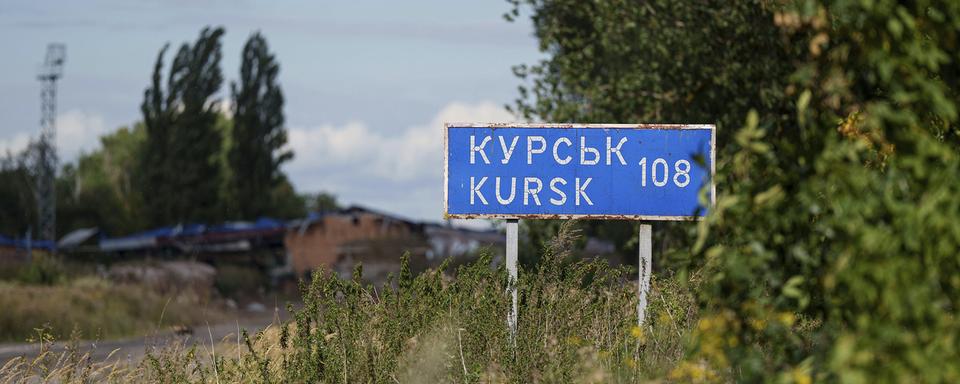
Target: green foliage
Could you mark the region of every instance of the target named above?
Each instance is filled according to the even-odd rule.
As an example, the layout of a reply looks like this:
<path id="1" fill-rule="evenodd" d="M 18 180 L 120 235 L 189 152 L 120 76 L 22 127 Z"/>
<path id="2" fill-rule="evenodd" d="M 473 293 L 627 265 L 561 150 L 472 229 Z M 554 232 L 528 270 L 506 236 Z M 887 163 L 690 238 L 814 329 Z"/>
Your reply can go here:
<path id="1" fill-rule="evenodd" d="M 21 266 L 14 280 L 26 284 L 51 285 L 62 282 L 65 277 L 65 267 L 58 257 L 37 252 L 31 258 L 29 262 Z"/>
<path id="2" fill-rule="evenodd" d="M 944 1 L 895 2 L 891 1 L 690 2 L 658 1 L 639 3 L 616 1 L 514 0 L 510 20 L 528 6 L 546 60 L 515 71 L 527 81 L 514 108 L 526 117 L 559 122 L 716 122 L 718 126 L 718 200 L 709 218 L 698 226 L 695 241 L 673 225 L 657 239 L 682 277 L 693 277 L 702 312 L 688 360 L 673 372 L 673 379 L 808 382 L 812 379 L 851 382 L 952 382 L 958 379 L 960 323 L 956 320 L 960 262 L 960 205 L 958 104 L 960 45 L 960 3 Z M 693 243 L 692 257 L 681 250 Z"/>
<path id="3" fill-rule="evenodd" d="M 790 47 L 782 44 L 768 1 L 760 0 L 721 2 L 658 0 L 639 3 L 621 0 L 590 1 L 568 0 L 507 0 L 514 8 L 506 16 L 510 21 L 529 11 L 540 50 L 548 56 L 536 64 L 515 66 L 514 73 L 525 82 L 519 87 L 520 95 L 511 109 L 528 119 L 553 122 L 604 123 L 713 123 L 717 125 L 718 158 L 724 158 L 732 134 L 750 109 L 758 110 L 764 122 L 778 127 L 791 113 L 792 101 L 785 97 L 786 77 L 794 70 L 789 58 Z M 585 224 L 585 231 L 592 236 L 601 236 L 613 241 L 630 262 L 636 262 L 636 224 L 622 221 L 598 221 Z M 655 243 L 662 253 L 669 253 L 689 240 L 693 227 L 683 224 L 662 223 L 655 228 Z M 537 237 L 548 238 L 554 234 L 549 226 Z M 778 128 L 778 134 L 789 135 L 789 129 Z"/>
<path id="4" fill-rule="evenodd" d="M 23 155 L 17 156 L 8 153 L 4 158 L 0 158 L 0 234 L 7 236 L 14 236 L 19 237 L 30 229 L 36 229 L 36 206 L 31 185 L 32 179 L 25 164 Z"/>
<path id="5" fill-rule="evenodd" d="M 718 144 L 722 147 L 729 140 L 729 128 L 735 127 L 750 108 L 759 109 L 774 119 L 789 105 L 783 98 L 783 80 L 793 68 L 786 57 L 770 12 L 762 1 L 720 2 L 696 2 L 661 0 L 638 3 L 620 0 L 586 2 L 573 0 L 508 0 L 515 7 L 507 16 L 509 20 L 519 16 L 521 10 L 529 9 L 541 50 L 550 56 L 535 65 L 521 65 L 514 68 L 515 73 L 528 83 L 519 88 L 520 96 L 513 108 L 524 117 L 556 122 L 605 123 L 717 123 L 719 133 Z"/>
<path id="6" fill-rule="evenodd" d="M 336 196 L 327 192 L 320 192 L 314 195 L 309 195 L 304 198 L 308 201 L 308 209 L 317 212 L 332 212 L 341 209 Z"/>
<path id="7" fill-rule="evenodd" d="M 279 66 L 260 33 L 252 35 L 243 50 L 239 83 L 232 84 L 233 110 L 230 119 L 219 112 L 217 100 L 213 99 L 223 80 L 220 68 L 222 28 L 205 28 L 192 46 L 184 44 L 173 61 L 164 91 L 161 82 L 165 47 L 161 50 L 155 65 L 152 85 L 146 90 L 142 109 L 147 133 L 138 168 L 144 205 L 152 226 L 192 221 L 214 222 L 226 219 L 252 220 L 262 216 L 289 218 L 303 216 L 305 203 L 295 192 L 279 167 L 294 155 L 283 149 L 286 143 L 282 93 L 277 81 Z"/>
<path id="8" fill-rule="evenodd" d="M 240 83 L 232 86 L 235 109 L 231 118 L 223 114 L 215 97 L 223 81 L 220 67 L 222 28 L 204 28 L 194 45 L 184 44 L 176 54 L 164 79 L 163 68 L 167 45 L 158 53 L 151 84 L 145 92 L 142 104 L 143 122 L 101 137 L 101 148 L 81 155 L 76 162 L 65 164 L 57 178 L 58 233 L 64 234 L 81 227 L 98 227 L 110 235 L 124 235 L 151 227 L 194 221 L 213 222 L 230 219 L 252 220 L 262 216 L 285 218 L 303 217 L 307 201 L 298 195 L 279 167 L 292 157 L 292 152 L 283 150 L 286 140 L 282 107 L 283 97 L 276 79 L 279 67 L 261 35 L 253 35 L 244 49 Z M 25 152 L 0 159 L 0 233 L 10 236 L 21 236 L 30 228 L 36 229 L 36 211 L 28 165 L 36 148 L 33 144 Z"/>
<path id="9" fill-rule="evenodd" d="M 710 280 L 701 293 L 701 302 L 712 312 L 703 322 L 700 351 L 719 370 L 737 366 L 738 379 L 753 380 L 801 368 L 808 376 L 811 363 L 820 373 L 817 378 L 856 382 L 886 378 L 892 381 L 952 382 L 960 374 L 951 363 L 959 358 L 960 323 L 955 316 L 960 294 L 960 260 L 956 251 L 960 248 L 960 208 L 958 175 L 960 163 L 956 150 L 932 138 L 927 132 L 913 129 L 915 151 L 891 156 L 880 170 L 864 166 L 878 155 L 863 142 L 850 142 L 835 138 L 828 142 L 810 174 L 792 184 L 782 178 L 747 176 L 736 178 L 730 194 L 718 200 L 717 209 L 703 228 L 700 249 Z M 749 145 L 741 151 L 745 169 L 752 170 L 768 152 L 750 152 Z M 736 336 L 725 341 L 709 336 L 717 332 Z"/>
<path id="10" fill-rule="evenodd" d="M 230 190 L 232 206 L 230 212 L 233 217 L 251 219 L 271 213 L 283 202 L 274 199 L 274 190 L 287 180 L 279 167 L 293 158 L 293 152 L 283 149 L 287 142 L 283 110 L 284 97 L 277 81 L 280 66 L 269 51 L 266 40 L 260 33 L 255 33 L 248 40 L 243 49 L 239 84 L 234 83 L 230 86 L 234 102 L 232 136 L 227 159 L 231 173 L 231 186 Z"/>
<path id="11" fill-rule="evenodd" d="M 132 128 L 122 127 L 113 133 L 100 137 L 101 148 L 89 153 L 81 154 L 76 164 L 65 164 L 58 178 L 58 233 L 65 234 L 77 228 L 98 227 L 107 234 L 122 235 L 144 229 L 146 225 L 142 200 L 135 182 L 138 161 L 145 138 L 145 129 L 143 124 L 136 124 Z"/>
<path id="12" fill-rule="evenodd" d="M 284 219 L 288 219 L 303 218 L 307 212 L 308 202 L 302 195 L 297 193 L 292 183 L 283 175 L 281 181 L 270 192 L 270 199 L 272 206 L 267 213 L 268 216 Z"/>
<path id="13" fill-rule="evenodd" d="M 758 381 L 779 376 L 785 380 L 826 380 L 848 382 L 956 382 L 960 377 L 955 362 L 960 359 L 960 323 L 956 316 L 960 294 L 960 198 L 960 159 L 957 137 L 958 37 L 960 9 L 955 3 L 927 2 L 899 5 L 892 2 L 804 1 L 786 6 L 775 15 L 784 43 L 801 48 L 796 51 L 796 71 L 789 77 L 796 113 L 789 123 L 797 134 L 783 138 L 755 112 L 748 114 L 744 128 L 736 132 L 733 153 L 719 164 L 721 195 L 709 219 L 702 224 L 694 250 L 702 258 L 707 279 L 699 298 L 707 312 L 700 322 L 698 341 L 691 360 L 707 362 L 707 370 L 740 381 Z"/>
<path id="14" fill-rule="evenodd" d="M 155 66 L 151 86 L 145 91 L 142 110 L 147 137 L 138 168 L 145 208 L 151 223 L 157 225 L 194 221 L 216 221 L 220 214 L 219 195 L 222 177 L 219 156 L 222 146 L 222 134 L 216 127 L 219 103 L 213 98 L 223 81 L 219 63 L 222 55 L 220 39 L 224 33 L 223 28 L 203 28 L 194 45 L 183 44 L 172 61 L 165 88 L 161 83 L 164 56 L 167 46 L 160 50 Z"/>
<path id="15" fill-rule="evenodd" d="M 67 268 L 59 257 L 50 255 L 43 251 L 34 251 L 28 260 L 6 259 L 0 262 L 0 280 L 27 284 L 44 285 L 52 285 L 64 281 L 67 277 Z"/>

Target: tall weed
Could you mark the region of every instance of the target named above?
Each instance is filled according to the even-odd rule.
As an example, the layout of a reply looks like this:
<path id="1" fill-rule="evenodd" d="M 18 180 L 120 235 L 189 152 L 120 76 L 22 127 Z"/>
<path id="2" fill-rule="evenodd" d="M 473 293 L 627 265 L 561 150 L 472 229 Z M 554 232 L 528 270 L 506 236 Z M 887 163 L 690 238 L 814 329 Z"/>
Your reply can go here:
<path id="1" fill-rule="evenodd" d="M 636 326 L 636 282 L 629 279 L 629 270 L 623 267 L 613 268 L 602 260 L 572 260 L 569 251 L 578 234 L 570 223 L 542 251 L 541 263 L 531 269 L 521 269 L 517 283 L 520 301 L 519 326 L 514 340 L 505 323 L 510 304 L 506 269 L 485 252 L 475 261 L 448 272 L 444 266 L 415 275 L 410 270 L 408 257 L 404 254 L 400 273 L 381 286 L 363 285 L 361 265 L 356 268 L 351 279 L 342 279 L 330 271 L 315 273 L 311 281 L 302 285 L 304 305 L 299 311 L 291 308 L 292 320 L 256 334 L 236 336 L 215 345 L 175 345 L 151 353 L 138 365 L 109 370 L 111 377 L 142 382 L 326 382 L 330 383 L 433 382 L 598 382 L 631 383 L 665 376 L 682 358 L 689 325 L 695 323 L 692 296 L 671 279 L 654 280 L 648 323 L 643 328 Z M 0 382 L 11 377 L 49 378 L 21 365 L 0 369 Z M 50 363 L 47 370 L 77 370 Z M 104 363 L 88 365 L 100 368 Z"/>

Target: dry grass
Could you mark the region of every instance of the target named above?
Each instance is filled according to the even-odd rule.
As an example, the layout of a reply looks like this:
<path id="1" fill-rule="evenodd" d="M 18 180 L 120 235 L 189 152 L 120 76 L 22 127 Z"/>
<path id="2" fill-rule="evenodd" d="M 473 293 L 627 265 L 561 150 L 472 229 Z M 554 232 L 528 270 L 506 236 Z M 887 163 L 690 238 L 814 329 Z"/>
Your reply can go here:
<path id="1" fill-rule="evenodd" d="M 73 331 L 79 331 L 85 338 L 102 339 L 142 334 L 148 331 L 171 325 L 196 323 L 215 314 L 205 297 L 190 291 L 183 291 L 167 294 L 160 294 L 150 289 L 133 284 L 115 284 L 95 277 L 84 277 L 52 285 L 35 285 L 0 281 L 0 341 L 16 341 L 21 342 L 37 337 L 37 329 L 42 329 L 60 339 L 67 338 Z"/>
<path id="2" fill-rule="evenodd" d="M 520 327 L 515 342 L 511 340 L 504 320 L 510 302 L 506 293 L 506 271 L 502 268 L 491 268 L 489 256 L 458 269 L 455 278 L 448 278 L 440 271 L 429 271 L 413 277 L 407 265 L 393 283 L 381 287 L 363 286 L 359 268 L 352 280 L 341 280 L 334 274 L 319 274 L 304 289 L 304 308 L 294 312 L 291 322 L 272 326 L 252 336 L 241 331 L 216 342 L 191 345 L 174 344 L 148 354 L 141 362 L 129 365 L 90 361 L 83 356 L 51 357 L 30 362 L 20 360 L 0 369 L 0 382 L 81 382 L 98 381 L 164 383 L 291 382 L 376 383 L 435 382 L 463 383 L 536 382 L 631 383 L 662 379 L 682 360 L 688 332 L 696 317 L 689 293 L 669 281 L 654 281 L 649 323 L 636 328 L 636 287 L 620 270 L 599 262 L 570 262 L 563 251 L 575 234 L 568 231 L 546 249 L 544 260 L 536 270 L 522 270 L 518 287 L 521 299 Z"/>

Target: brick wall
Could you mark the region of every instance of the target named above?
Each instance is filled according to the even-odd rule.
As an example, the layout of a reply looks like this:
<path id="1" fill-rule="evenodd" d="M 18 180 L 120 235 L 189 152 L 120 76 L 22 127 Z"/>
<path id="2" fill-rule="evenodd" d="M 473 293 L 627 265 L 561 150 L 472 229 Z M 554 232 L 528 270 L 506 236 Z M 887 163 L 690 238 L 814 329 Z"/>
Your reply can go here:
<path id="1" fill-rule="evenodd" d="M 409 237 L 417 235 L 412 224 L 373 213 L 361 212 L 350 214 L 335 214 L 323 216 L 305 228 L 293 228 L 285 234 L 284 243 L 286 250 L 290 254 L 292 267 L 297 277 L 304 277 L 309 272 L 322 266 L 331 270 L 339 257 L 338 248 L 342 245 L 357 240 L 399 238 Z"/>

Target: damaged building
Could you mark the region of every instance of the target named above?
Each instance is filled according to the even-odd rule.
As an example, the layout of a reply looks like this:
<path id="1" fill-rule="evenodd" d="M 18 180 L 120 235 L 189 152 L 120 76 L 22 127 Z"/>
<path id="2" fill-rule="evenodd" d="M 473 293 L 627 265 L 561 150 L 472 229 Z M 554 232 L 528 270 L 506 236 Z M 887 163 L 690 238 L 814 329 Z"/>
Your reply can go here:
<path id="1" fill-rule="evenodd" d="M 291 271 L 296 277 L 307 278 L 312 271 L 321 270 L 336 272 L 343 277 L 349 277 L 357 263 L 362 264 L 365 280 L 383 282 L 389 273 L 399 271 L 401 254 L 409 254 L 411 268 L 415 271 L 437 266 L 447 257 L 463 257 L 471 255 L 484 245 L 499 250 L 503 242 L 502 236 L 495 231 L 477 231 L 437 224 L 419 222 L 357 206 L 338 211 L 314 214 L 289 226 L 283 241 L 290 261 Z"/>

